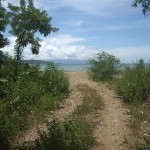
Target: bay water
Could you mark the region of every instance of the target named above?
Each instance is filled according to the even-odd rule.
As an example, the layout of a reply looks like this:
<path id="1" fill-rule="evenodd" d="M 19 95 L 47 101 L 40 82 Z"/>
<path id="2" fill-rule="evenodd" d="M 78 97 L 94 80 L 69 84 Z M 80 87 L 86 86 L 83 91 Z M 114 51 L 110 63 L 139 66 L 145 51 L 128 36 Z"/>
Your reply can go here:
<path id="1" fill-rule="evenodd" d="M 72 71 L 70 72 L 77 71 L 87 71 L 90 66 L 90 64 L 57 64 L 59 68 L 64 70 L 65 71 Z M 41 69 L 42 69 L 43 71 L 46 66 L 46 64 L 40 64 Z"/>

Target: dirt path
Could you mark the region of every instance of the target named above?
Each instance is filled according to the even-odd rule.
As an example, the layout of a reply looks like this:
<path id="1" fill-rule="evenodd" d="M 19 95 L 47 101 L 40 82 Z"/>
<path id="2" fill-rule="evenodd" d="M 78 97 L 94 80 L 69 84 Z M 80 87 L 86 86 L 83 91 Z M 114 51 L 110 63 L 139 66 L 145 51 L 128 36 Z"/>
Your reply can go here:
<path id="1" fill-rule="evenodd" d="M 96 120 L 100 120 L 100 123 L 96 125 L 95 131 L 96 145 L 90 150 L 126 150 L 128 149 L 124 147 L 123 142 L 125 141 L 125 137 L 127 140 L 130 134 L 130 131 L 127 125 L 129 121 L 130 117 L 126 113 L 127 111 L 123 105 L 123 103 L 118 99 L 113 91 L 109 89 L 108 88 L 106 84 L 99 84 L 89 80 L 86 72 L 69 72 L 68 74 L 70 78 L 70 88 L 71 90 L 70 97 L 66 99 L 64 103 L 62 104 L 61 109 L 53 112 L 49 115 L 48 116 L 48 121 L 52 121 L 50 120 L 55 116 L 60 119 L 63 119 L 74 111 L 75 108 L 82 103 L 82 94 L 76 89 L 76 85 L 81 84 L 85 85 L 86 84 L 90 87 L 96 89 L 98 93 L 102 96 L 104 104 L 104 109 L 99 111 L 99 114 L 95 115 L 97 116 Z M 19 138 L 19 141 L 16 143 L 21 143 L 25 141 L 34 141 L 38 136 L 37 132 L 37 128 L 39 128 L 42 130 L 46 130 L 46 126 L 47 125 L 43 124 L 42 125 L 38 125 L 35 127 L 26 132 L 22 138 Z"/>
<path id="2" fill-rule="evenodd" d="M 121 102 L 120 98 L 119 100 L 113 90 L 110 90 L 106 84 L 99 84 L 89 80 L 87 74 L 84 72 L 77 73 L 74 72 L 70 73 L 70 75 L 73 83 L 76 84 L 87 84 L 88 86 L 93 88 L 97 90 L 98 93 L 102 96 L 104 104 L 104 109 L 99 111 L 99 114 L 95 115 L 97 116 L 97 122 L 100 122 L 95 130 L 95 136 L 97 144 L 91 149 L 94 150 L 126 150 L 129 148 L 125 147 L 125 142 L 129 140 L 130 136 L 130 130 L 128 126 L 130 120 L 130 116 L 128 115 L 127 114 L 127 109 L 123 106 L 123 102 Z"/>

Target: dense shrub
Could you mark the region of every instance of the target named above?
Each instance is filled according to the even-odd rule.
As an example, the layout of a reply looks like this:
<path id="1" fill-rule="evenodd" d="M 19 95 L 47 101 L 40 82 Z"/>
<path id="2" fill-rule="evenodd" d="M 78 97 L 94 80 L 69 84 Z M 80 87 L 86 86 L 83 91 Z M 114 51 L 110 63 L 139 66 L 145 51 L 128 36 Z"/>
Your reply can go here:
<path id="1" fill-rule="evenodd" d="M 114 73 L 115 74 L 117 70 L 117 68 L 120 62 L 119 59 L 112 55 L 105 52 L 101 52 L 103 53 L 98 53 L 95 57 L 90 59 L 89 62 L 91 65 L 91 67 L 89 69 L 89 74 L 92 79 L 97 81 L 101 81 L 108 80 L 112 79 Z"/>
<path id="2" fill-rule="evenodd" d="M 145 64 L 143 60 L 140 60 L 133 68 L 127 67 L 124 72 L 123 75 L 123 77 L 118 81 L 117 88 L 118 93 L 123 96 L 124 100 L 129 102 L 130 101 L 145 101 L 149 99 L 150 97 L 150 64 Z"/>
<path id="3" fill-rule="evenodd" d="M 43 85 L 46 91 L 46 92 L 50 92 L 52 93 L 56 96 L 60 94 L 61 93 L 68 92 L 69 88 L 68 90 L 69 84 L 68 79 L 67 77 L 62 70 L 59 70 L 57 66 L 52 62 L 51 63 L 50 62 L 46 68 L 45 68 L 43 76 Z"/>
<path id="4" fill-rule="evenodd" d="M 54 109 L 57 106 L 58 102 L 68 95 L 69 89 L 69 83 L 68 78 L 64 72 L 58 68 L 55 64 L 51 63 L 48 66 L 44 71 L 41 71 L 39 66 L 30 66 L 27 64 L 23 64 L 19 63 L 17 70 L 17 74 L 14 66 L 18 63 L 13 59 L 7 55 L 3 54 L 1 55 L 0 78 L 0 134 L 1 132 L 0 138 L 6 139 L 12 137 L 17 133 L 22 130 L 26 129 L 32 121 L 32 117 L 38 117 L 37 115 L 41 114 L 48 110 Z M 6 138 L 2 137 L 4 134 Z"/>
<path id="5" fill-rule="evenodd" d="M 27 150 L 67 150 L 88 150 L 89 148 L 93 143 L 93 132 L 87 122 L 71 120 L 67 120 L 63 122 L 59 121 L 58 119 L 54 119 L 51 123 L 48 124 L 48 131 L 47 133 L 43 132 L 39 132 L 39 139 L 36 140 L 34 145 L 35 145 L 34 147 L 30 147 L 26 148 L 27 147 L 23 147 L 20 149 Z"/>

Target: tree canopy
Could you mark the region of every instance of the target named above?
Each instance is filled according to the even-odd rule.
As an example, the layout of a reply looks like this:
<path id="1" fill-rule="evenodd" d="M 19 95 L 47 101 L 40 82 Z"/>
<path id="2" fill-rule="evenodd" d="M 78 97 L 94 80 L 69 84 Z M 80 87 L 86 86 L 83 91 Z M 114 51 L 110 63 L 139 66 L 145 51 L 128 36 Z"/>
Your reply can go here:
<path id="1" fill-rule="evenodd" d="M 142 7 L 142 11 L 145 16 L 149 11 L 150 13 L 150 0 L 134 0 L 133 4 L 132 5 L 133 7 L 137 7 L 139 3 Z"/>
<path id="2" fill-rule="evenodd" d="M 33 54 L 37 54 L 39 53 L 40 43 L 41 39 L 35 36 L 35 33 L 38 32 L 43 35 L 46 36 L 52 32 L 54 32 L 58 31 L 58 28 L 53 28 L 50 23 L 50 21 L 53 19 L 50 17 L 48 17 L 48 15 L 46 11 L 41 11 L 41 10 L 34 7 L 33 0 L 28 0 L 28 4 L 25 0 L 20 0 L 20 6 L 14 6 L 14 5 L 9 3 L 8 6 L 8 7 L 10 10 L 10 24 L 12 28 L 11 33 L 13 35 L 17 37 L 16 41 L 15 42 L 15 48 L 16 56 L 17 60 L 20 60 L 22 56 L 23 49 L 29 44 L 31 45 L 31 50 Z"/>

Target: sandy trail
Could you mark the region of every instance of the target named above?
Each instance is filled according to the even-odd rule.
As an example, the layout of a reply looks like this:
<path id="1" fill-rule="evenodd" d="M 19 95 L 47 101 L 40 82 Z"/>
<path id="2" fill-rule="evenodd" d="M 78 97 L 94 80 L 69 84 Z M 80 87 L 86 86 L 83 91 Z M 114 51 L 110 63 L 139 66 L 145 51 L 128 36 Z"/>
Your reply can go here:
<path id="1" fill-rule="evenodd" d="M 60 119 L 63 119 L 74 111 L 75 108 L 82 103 L 82 93 L 76 89 L 76 85 L 81 84 L 85 85 L 86 84 L 90 87 L 96 89 L 98 93 L 102 96 L 104 105 L 104 109 L 99 111 L 99 114 L 95 115 L 97 116 L 96 120 L 99 120 L 100 123 L 97 124 L 94 133 L 96 139 L 96 143 L 91 150 L 126 150 L 128 149 L 124 146 L 123 142 L 130 137 L 130 130 L 128 126 L 129 121 L 131 117 L 127 115 L 127 111 L 122 102 L 118 99 L 113 91 L 113 90 L 108 89 L 107 85 L 105 84 L 99 84 L 89 80 L 86 72 L 68 72 L 68 74 L 70 78 L 70 86 L 71 92 L 69 98 L 66 99 L 62 105 L 62 108 L 56 111 L 52 112 L 53 113 L 48 116 L 48 121 L 52 121 L 50 120 L 55 116 Z M 43 124 L 42 125 L 38 125 L 34 127 L 25 133 L 23 137 L 18 139 L 17 143 L 19 144 L 25 141 L 34 141 L 38 136 L 37 131 L 37 127 L 41 129 L 41 130 L 45 130 L 47 125 Z"/>
<path id="2" fill-rule="evenodd" d="M 123 103 L 119 98 L 118 100 L 117 96 L 112 89 L 111 91 L 106 84 L 99 83 L 99 84 L 94 82 L 91 80 L 89 80 L 86 72 L 81 72 L 77 73 L 73 72 L 69 74 L 74 85 L 81 84 L 86 84 L 90 87 L 96 89 L 97 92 L 102 96 L 104 105 L 104 109 L 99 111 L 99 114 L 95 115 L 97 116 L 96 120 L 101 123 L 99 124 L 98 124 L 95 130 L 95 136 L 97 144 L 91 149 L 94 150 L 127 150 L 128 148 L 124 146 L 125 141 L 130 139 L 131 133 L 130 129 L 128 125 L 130 121 L 130 117 L 127 113 L 128 110 L 124 107 Z"/>

